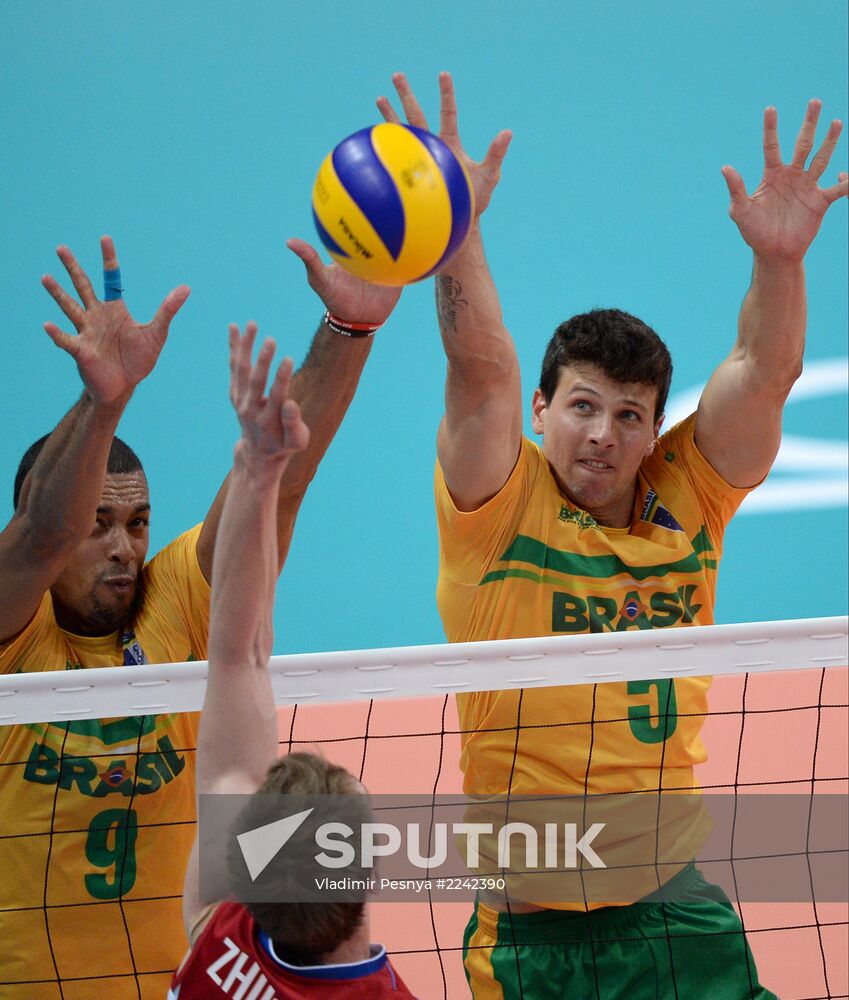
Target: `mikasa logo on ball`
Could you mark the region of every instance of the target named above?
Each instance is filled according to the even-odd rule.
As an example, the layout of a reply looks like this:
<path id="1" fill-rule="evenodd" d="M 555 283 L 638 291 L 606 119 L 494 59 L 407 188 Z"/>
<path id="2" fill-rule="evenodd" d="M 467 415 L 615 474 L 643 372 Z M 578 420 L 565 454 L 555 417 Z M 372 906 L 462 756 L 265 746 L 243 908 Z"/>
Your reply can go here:
<path id="1" fill-rule="evenodd" d="M 369 259 L 374 255 L 364 246 L 351 230 L 344 218 L 340 218 L 339 223 L 341 229 L 349 238 L 356 253 L 361 254 L 364 258 Z"/>
<path id="2" fill-rule="evenodd" d="M 400 286 L 425 278 L 444 265 L 463 243 L 473 216 L 473 193 L 466 171 L 443 141 L 425 130 L 402 124 L 384 123 L 362 130 L 344 139 L 322 163 L 313 188 L 312 204 L 314 220 L 322 243 L 337 263 L 361 279 L 378 284 Z"/>

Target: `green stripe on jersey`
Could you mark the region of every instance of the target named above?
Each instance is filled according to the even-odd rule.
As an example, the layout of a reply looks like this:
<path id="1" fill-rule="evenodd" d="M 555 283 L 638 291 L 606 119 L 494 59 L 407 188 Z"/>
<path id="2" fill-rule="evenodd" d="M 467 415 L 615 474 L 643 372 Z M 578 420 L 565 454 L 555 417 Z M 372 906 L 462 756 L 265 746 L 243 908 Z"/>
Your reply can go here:
<path id="1" fill-rule="evenodd" d="M 708 534 L 705 526 L 703 525 L 698 533 L 691 541 L 695 552 L 700 554 L 710 551 L 714 551 L 714 546 Z"/>
<path id="2" fill-rule="evenodd" d="M 587 556 L 554 549 L 535 539 L 519 534 L 500 558 L 499 562 L 519 562 L 528 563 L 543 569 L 566 575 L 600 579 L 608 579 L 621 575 L 637 580 L 663 576 L 673 573 L 699 573 L 702 569 L 702 564 L 695 552 L 674 562 L 647 566 L 629 566 L 618 555 Z M 485 576 L 481 584 L 504 578 L 505 571 L 493 571 Z"/>

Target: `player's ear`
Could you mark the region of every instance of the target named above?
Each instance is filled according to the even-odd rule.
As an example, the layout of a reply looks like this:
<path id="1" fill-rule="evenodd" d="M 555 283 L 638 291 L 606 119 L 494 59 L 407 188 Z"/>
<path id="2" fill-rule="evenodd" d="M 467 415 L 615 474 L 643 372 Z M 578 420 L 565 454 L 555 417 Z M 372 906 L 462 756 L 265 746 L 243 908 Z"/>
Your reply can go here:
<path id="1" fill-rule="evenodd" d="M 545 429 L 545 418 L 547 410 L 547 404 L 541 389 L 537 388 L 534 392 L 532 403 L 532 425 L 533 429 L 536 434 L 543 434 Z"/>
<path id="2" fill-rule="evenodd" d="M 646 450 L 646 456 L 651 455 L 656 445 L 660 435 L 661 428 L 665 418 L 665 414 L 661 414 L 661 415 L 656 422 L 653 429 L 653 437 Z"/>
<path id="3" fill-rule="evenodd" d="M 665 420 L 665 413 L 661 413 L 656 422 L 654 427 L 655 437 L 658 438 L 663 424 Z"/>

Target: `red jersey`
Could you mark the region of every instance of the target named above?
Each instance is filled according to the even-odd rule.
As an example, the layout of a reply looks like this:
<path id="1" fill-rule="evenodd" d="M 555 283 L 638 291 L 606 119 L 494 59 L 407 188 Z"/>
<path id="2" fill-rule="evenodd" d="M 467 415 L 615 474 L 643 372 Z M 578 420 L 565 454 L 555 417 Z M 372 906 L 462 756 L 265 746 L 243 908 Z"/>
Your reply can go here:
<path id="1" fill-rule="evenodd" d="M 301 967 L 290 965 L 276 955 L 271 941 L 244 906 L 235 902 L 226 902 L 219 905 L 195 944 L 190 954 L 173 977 L 167 1000 L 216 1000 L 226 997 L 236 1000 L 378 1000 L 416 1000 L 393 969 L 383 946 L 372 945 L 372 957 L 355 963 Z"/>

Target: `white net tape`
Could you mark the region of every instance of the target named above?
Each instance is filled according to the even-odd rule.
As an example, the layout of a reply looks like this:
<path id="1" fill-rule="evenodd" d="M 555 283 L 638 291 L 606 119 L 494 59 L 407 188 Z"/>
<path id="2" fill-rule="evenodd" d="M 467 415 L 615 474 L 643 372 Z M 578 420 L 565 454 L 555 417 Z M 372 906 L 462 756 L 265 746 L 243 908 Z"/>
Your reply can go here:
<path id="1" fill-rule="evenodd" d="M 844 666 L 849 662 L 848 617 L 834 617 L 691 627 L 661 634 L 656 630 L 625 633 L 606 633 L 274 656 L 270 664 L 277 705 L 373 700 L 465 692 L 641 680 L 669 677 L 734 674 Z M 63 720 L 193 711 L 201 709 L 208 666 L 204 661 L 76 671 L 20 674 L 0 678 L 0 725 Z"/>

